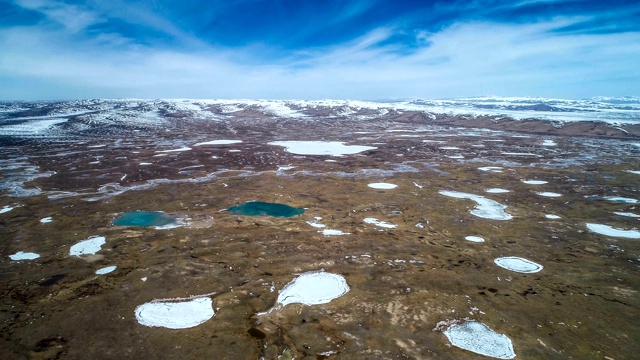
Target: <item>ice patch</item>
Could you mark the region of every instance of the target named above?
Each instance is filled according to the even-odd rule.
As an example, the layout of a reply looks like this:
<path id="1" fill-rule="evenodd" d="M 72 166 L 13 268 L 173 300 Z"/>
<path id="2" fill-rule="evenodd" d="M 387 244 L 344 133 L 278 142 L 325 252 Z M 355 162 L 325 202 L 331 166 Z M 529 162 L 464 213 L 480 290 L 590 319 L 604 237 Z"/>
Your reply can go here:
<path id="1" fill-rule="evenodd" d="M 472 242 L 480 243 L 485 241 L 484 238 L 477 236 L 467 236 L 466 235 L 465 240 Z"/>
<path id="2" fill-rule="evenodd" d="M 145 166 L 152 165 L 152 163 L 146 162 L 142 162 L 138 164 L 141 166 Z"/>
<path id="3" fill-rule="evenodd" d="M 301 155 L 321 155 L 340 156 L 359 153 L 364 151 L 376 149 L 376 147 L 352 145 L 344 145 L 344 142 L 334 142 L 312 141 L 278 141 L 267 143 L 270 145 L 281 146 L 285 147 L 285 151 L 291 153 Z"/>
<path id="4" fill-rule="evenodd" d="M 561 219 L 561 217 L 557 215 L 551 214 L 547 214 L 546 213 L 545 218 L 550 219 Z"/>
<path id="5" fill-rule="evenodd" d="M 485 192 L 490 193 L 509 193 L 510 191 L 505 189 L 499 188 L 489 188 L 491 189 L 486 189 Z"/>
<path id="6" fill-rule="evenodd" d="M 26 260 L 32 260 L 40 257 L 40 255 L 36 253 L 35 253 L 19 251 L 16 253 L 8 256 L 13 260 L 15 261 Z"/>
<path id="7" fill-rule="evenodd" d="M 207 321 L 215 315 L 211 298 L 206 297 L 185 301 L 178 302 L 168 301 L 153 301 L 138 306 L 135 310 L 136 321 L 142 325 L 152 327 L 162 327 L 172 329 L 182 329 L 194 327 Z"/>
<path id="8" fill-rule="evenodd" d="M 640 215 L 634 213 L 624 212 L 614 212 L 614 214 L 622 216 L 636 218 L 640 218 Z"/>
<path id="9" fill-rule="evenodd" d="M 39 222 L 44 223 L 48 223 L 52 222 L 52 217 L 46 217 L 39 220 L 41 221 Z"/>
<path id="10" fill-rule="evenodd" d="M 586 225 L 589 230 L 595 233 L 607 236 L 616 237 L 636 239 L 640 239 L 640 231 L 636 230 L 627 230 L 615 228 L 607 225 L 591 223 L 587 223 Z"/>
<path id="11" fill-rule="evenodd" d="M 351 234 L 351 233 L 340 231 L 342 230 L 330 229 L 325 229 L 321 231 L 318 231 L 324 234 L 322 235 L 329 236 L 336 236 L 347 235 Z"/>
<path id="12" fill-rule="evenodd" d="M 95 271 L 95 274 L 100 275 L 102 275 L 110 273 L 114 271 L 117 267 L 117 266 L 113 265 L 115 266 L 110 266 L 99 269 Z"/>
<path id="13" fill-rule="evenodd" d="M 541 185 L 549 183 L 547 182 L 549 181 L 537 180 L 522 180 L 520 181 L 526 184 L 533 185 Z"/>
<path id="14" fill-rule="evenodd" d="M 497 220 L 507 220 L 512 219 L 512 215 L 506 212 L 505 210 L 507 206 L 481 196 L 462 192 L 441 190 L 438 192 L 442 195 L 457 198 L 469 199 L 476 202 L 477 206 L 470 211 L 471 214 L 482 218 Z"/>
<path id="15" fill-rule="evenodd" d="M 640 175 L 640 170 L 627 170 L 627 172 Z"/>
<path id="16" fill-rule="evenodd" d="M 106 243 L 106 238 L 102 236 L 95 236 L 87 239 L 76 244 L 71 246 L 69 254 L 72 256 L 79 256 L 89 254 L 94 254 L 102 249 L 100 247 Z"/>
<path id="17" fill-rule="evenodd" d="M 227 145 L 239 143 L 243 143 L 242 142 L 241 140 L 211 140 L 213 141 L 209 141 L 197 143 L 192 146 L 196 146 L 213 145 Z"/>
<path id="18" fill-rule="evenodd" d="M 365 218 L 364 221 L 365 223 L 372 224 L 379 227 L 388 228 L 395 228 L 398 226 L 397 225 L 390 223 L 382 221 L 377 220 L 379 219 L 373 218 Z"/>
<path id="19" fill-rule="evenodd" d="M 526 259 L 518 257 L 502 257 L 494 259 L 494 263 L 497 265 L 508 270 L 521 273 L 534 273 L 538 272 L 543 269 L 543 266 L 541 265 Z"/>
<path id="20" fill-rule="evenodd" d="M 460 150 L 460 148 L 455 146 L 443 146 L 445 147 L 440 147 L 440 149 L 445 150 Z"/>
<path id="21" fill-rule="evenodd" d="M 512 359 L 516 357 L 511 340 L 505 335 L 496 332 L 484 324 L 476 321 L 468 321 L 461 324 L 454 324 L 445 330 L 444 334 L 453 346 L 485 356 L 501 359 Z"/>
<path id="22" fill-rule="evenodd" d="M 8 212 L 14 209 L 12 208 L 14 207 L 8 206 L 10 205 L 6 205 L 1 209 L 0 210 L 0 214 Z"/>
<path id="23" fill-rule="evenodd" d="M 559 197 L 563 195 L 558 193 L 552 192 L 537 192 L 535 193 L 541 196 L 548 197 Z"/>
<path id="24" fill-rule="evenodd" d="M 557 145 L 557 143 L 552 140 L 548 139 L 545 140 L 544 139 L 541 145 L 544 146 L 552 147 Z"/>
<path id="25" fill-rule="evenodd" d="M 302 274 L 287 284 L 279 293 L 275 306 L 270 310 L 264 313 L 257 314 L 262 315 L 281 308 L 289 304 L 296 303 L 307 305 L 314 305 L 327 303 L 346 294 L 350 289 L 343 276 L 336 274 L 321 271 L 317 272 L 310 272 Z"/>
<path id="26" fill-rule="evenodd" d="M 376 189 L 393 189 L 397 187 L 399 185 L 388 183 L 372 183 L 368 184 L 368 187 Z"/>

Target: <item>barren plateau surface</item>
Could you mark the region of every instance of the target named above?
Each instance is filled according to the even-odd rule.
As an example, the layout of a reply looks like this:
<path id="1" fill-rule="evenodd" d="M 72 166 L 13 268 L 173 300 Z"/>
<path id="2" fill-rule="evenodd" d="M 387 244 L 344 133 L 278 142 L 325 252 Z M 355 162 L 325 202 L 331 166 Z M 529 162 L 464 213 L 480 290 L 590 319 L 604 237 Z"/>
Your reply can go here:
<path id="1" fill-rule="evenodd" d="M 640 351 L 640 124 L 635 105 L 574 110 L 580 104 L 502 102 L 488 99 L 470 104 L 410 102 L 401 103 L 166 100 L 102 100 L 50 103 L 0 103 L 0 359 L 401 359 L 633 359 Z"/>

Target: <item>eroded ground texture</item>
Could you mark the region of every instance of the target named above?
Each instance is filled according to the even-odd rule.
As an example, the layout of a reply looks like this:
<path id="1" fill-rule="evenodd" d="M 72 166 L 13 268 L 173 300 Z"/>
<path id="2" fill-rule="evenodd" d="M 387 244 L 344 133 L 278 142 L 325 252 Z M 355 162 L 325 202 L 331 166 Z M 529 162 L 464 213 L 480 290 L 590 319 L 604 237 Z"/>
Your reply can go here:
<path id="1" fill-rule="evenodd" d="M 486 116 L 441 115 L 422 111 L 328 106 L 289 107 L 270 112 L 255 104 L 203 103 L 197 106 L 186 102 L 97 102 L 93 103 L 40 105 L 31 104 L 5 105 L 0 152 L 0 359 L 277 359 L 487 359 L 451 345 L 442 331 L 465 318 L 481 322 L 511 340 L 518 359 L 632 359 L 640 352 L 640 239 L 633 238 L 640 224 L 640 132 L 637 126 L 587 122 L 559 123 Z M 136 320 L 135 308 L 152 300 L 171 299 L 183 301 L 210 297 L 216 315 L 196 326 L 180 329 L 144 326 Z M 300 274 L 322 270 L 343 276 L 350 291 L 322 305 L 290 304 L 272 311 L 280 290 Z M 293 154 L 270 141 L 331 141 L 374 148 L 345 156 Z M 114 226 L 110 222 L 122 212 L 161 211 L 181 218 L 182 226 L 165 229 Z M 237 216 L 223 210 L 252 200 L 279 203 L 306 210 L 303 214 L 287 218 Z M 544 267 L 536 273 L 519 273 L 495 265 L 498 257 L 521 257 Z M 92 237 L 106 237 L 106 243 L 94 254 L 70 256 L 70 246 Z M 632 236 L 622 237 L 590 232 L 586 223 L 606 225 Z M 20 251 L 39 254 L 40 258 L 20 260 L 9 258 Z M 114 264 L 118 268 L 101 276 L 94 272 Z M 385 189 L 369 188 L 370 183 L 396 184 Z M 484 242 L 464 240 L 469 236 L 483 237 Z M 511 216 L 490 218 L 501 211 Z"/>

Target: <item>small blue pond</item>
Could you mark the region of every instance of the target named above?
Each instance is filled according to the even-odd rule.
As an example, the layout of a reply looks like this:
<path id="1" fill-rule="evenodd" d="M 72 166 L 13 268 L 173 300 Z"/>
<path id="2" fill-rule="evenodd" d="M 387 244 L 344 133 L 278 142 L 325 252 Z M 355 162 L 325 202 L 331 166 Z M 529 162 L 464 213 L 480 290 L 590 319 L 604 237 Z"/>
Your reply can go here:
<path id="1" fill-rule="evenodd" d="M 302 214 L 305 212 L 305 208 L 295 208 L 284 204 L 272 203 L 256 201 L 252 201 L 239 205 L 231 207 L 227 211 L 237 215 L 254 216 L 263 216 L 265 215 L 275 217 L 290 217 Z"/>
<path id="2" fill-rule="evenodd" d="M 151 227 L 151 226 L 160 227 L 175 224 L 177 225 L 178 217 L 169 215 L 163 212 L 158 211 L 154 212 L 137 211 L 133 212 L 125 212 L 113 220 L 111 224 L 118 226 L 128 226 Z"/>

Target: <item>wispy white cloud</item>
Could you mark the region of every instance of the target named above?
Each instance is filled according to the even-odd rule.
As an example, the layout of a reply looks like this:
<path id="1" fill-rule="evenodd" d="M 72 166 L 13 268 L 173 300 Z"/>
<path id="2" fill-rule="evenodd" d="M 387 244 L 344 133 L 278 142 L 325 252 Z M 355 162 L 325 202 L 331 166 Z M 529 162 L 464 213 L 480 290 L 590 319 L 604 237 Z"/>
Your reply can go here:
<path id="1" fill-rule="evenodd" d="M 512 24 L 486 21 L 460 21 L 438 30 L 415 29 L 411 46 L 390 40 L 399 35 L 407 37 L 407 31 L 400 26 L 385 26 L 371 29 L 360 37 L 334 45 L 303 49 L 273 61 L 264 61 L 259 47 L 248 46 L 233 48 L 207 44 L 170 21 L 152 14 L 136 21 L 191 43 L 183 47 L 157 47 L 136 43 L 117 33 L 101 33 L 78 40 L 77 32 L 102 21 L 104 17 L 124 16 L 117 10 L 94 10 L 76 7 L 69 12 L 80 15 L 76 23 L 58 28 L 45 27 L 25 29 L 18 27 L 0 29 L 0 79 L 11 86 L 0 86 L 0 99 L 23 99 L 115 97 L 304 98 L 338 98 L 375 99 L 397 97 L 449 97 L 491 94 L 517 96 L 584 97 L 599 95 L 637 95 L 640 91 L 640 32 L 595 34 L 562 34 L 555 30 L 583 21 L 585 17 L 560 17 L 543 21 Z M 52 0 L 21 0 L 21 4 L 45 13 L 49 21 L 64 22 L 67 15 L 60 15 Z"/>
<path id="2" fill-rule="evenodd" d="M 48 20 L 52 21 L 70 31 L 76 33 L 86 29 L 88 27 L 102 21 L 97 13 L 90 10 L 79 5 L 67 4 L 63 2 L 52 0 L 16 0 L 16 4 L 24 8 L 40 12 L 45 15 Z"/>

